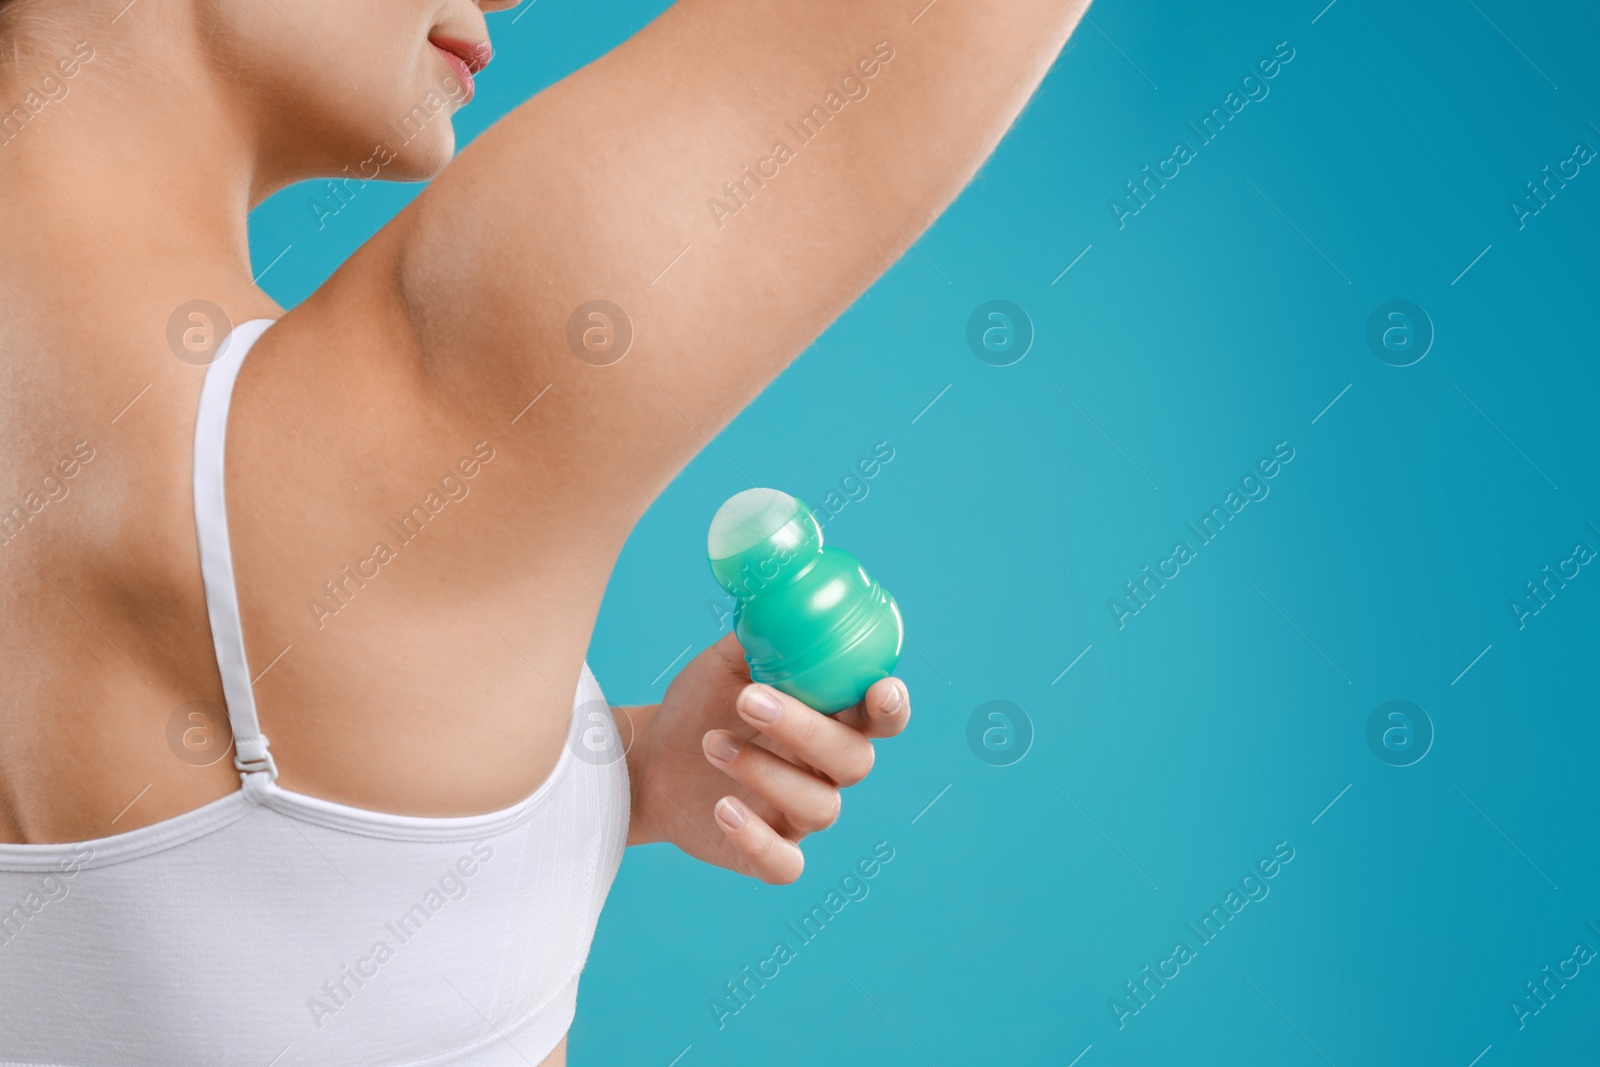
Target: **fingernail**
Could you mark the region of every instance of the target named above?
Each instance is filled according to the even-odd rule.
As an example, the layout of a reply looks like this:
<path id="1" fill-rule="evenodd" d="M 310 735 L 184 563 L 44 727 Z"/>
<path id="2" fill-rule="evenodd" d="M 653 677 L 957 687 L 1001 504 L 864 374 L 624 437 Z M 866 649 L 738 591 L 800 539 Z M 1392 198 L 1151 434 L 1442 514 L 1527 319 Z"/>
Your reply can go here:
<path id="1" fill-rule="evenodd" d="M 742 827 L 746 821 L 746 816 L 738 804 L 730 798 L 724 797 L 715 805 L 715 812 L 718 819 L 723 825 L 730 829 L 736 830 Z"/>
<path id="2" fill-rule="evenodd" d="M 741 745 L 728 734 L 721 732 L 711 732 L 706 735 L 704 742 L 705 751 L 714 759 L 726 763 L 730 763 L 739 755 Z"/>
<path id="3" fill-rule="evenodd" d="M 776 694 L 770 689 L 761 685 L 753 685 L 746 688 L 740 699 L 740 710 L 749 718 L 764 725 L 776 722 L 782 713 L 782 705 Z"/>
<path id="4" fill-rule="evenodd" d="M 891 682 L 890 693 L 883 703 L 883 714 L 891 715 L 899 711 L 904 701 L 904 691 L 902 683 L 897 680 Z"/>

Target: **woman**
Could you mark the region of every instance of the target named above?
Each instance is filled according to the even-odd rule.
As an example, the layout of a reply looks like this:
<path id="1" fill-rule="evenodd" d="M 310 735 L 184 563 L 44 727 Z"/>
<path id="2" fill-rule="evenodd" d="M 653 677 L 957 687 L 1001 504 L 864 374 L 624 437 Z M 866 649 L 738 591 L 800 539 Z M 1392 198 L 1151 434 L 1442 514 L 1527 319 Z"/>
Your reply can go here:
<path id="1" fill-rule="evenodd" d="M 655 707 L 609 709 L 583 659 L 609 571 L 635 521 L 688 460 L 900 254 L 962 187 L 1033 91 L 1078 17 L 1062 0 L 762 3 L 720 0 L 675 4 L 625 45 L 527 101 L 455 157 L 451 118 L 491 55 L 485 18 L 513 0 L 0 0 L 0 361 L 7 478 L 0 504 L 1 646 L 9 694 L 0 709 L 0 1062 L 35 1064 L 560 1064 L 589 936 L 625 844 L 667 840 L 700 859 L 778 884 L 798 878 L 804 835 L 825 827 L 911 709 L 902 682 L 881 680 L 859 706 L 830 719 L 751 681 L 731 636 L 691 660 Z M 246 211 L 286 183 L 327 175 L 347 196 L 371 179 L 432 183 L 302 305 L 283 313 L 253 281 Z"/>

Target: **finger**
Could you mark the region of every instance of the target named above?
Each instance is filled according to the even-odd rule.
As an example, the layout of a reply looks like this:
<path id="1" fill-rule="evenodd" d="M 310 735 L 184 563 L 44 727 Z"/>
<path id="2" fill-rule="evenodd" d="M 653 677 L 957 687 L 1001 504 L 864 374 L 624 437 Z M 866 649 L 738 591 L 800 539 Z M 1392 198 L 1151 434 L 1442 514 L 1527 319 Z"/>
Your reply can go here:
<path id="1" fill-rule="evenodd" d="M 791 884 L 799 878 L 804 866 L 804 857 L 798 846 L 775 832 L 767 823 L 734 797 L 726 796 L 717 802 L 714 810 L 716 819 L 725 834 L 744 859 L 751 873 L 770 884 Z"/>
<path id="2" fill-rule="evenodd" d="M 712 730 L 703 737 L 703 748 L 709 761 L 781 813 L 790 827 L 802 834 L 812 833 L 828 828 L 836 821 L 842 807 L 842 798 L 838 788 L 758 745 L 740 743 L 732 733 L 724 730 Z"/>
<path id="3" fill-rule="evenodd" d="M 862 702 L 834 716 L 835 720 L 863 733 L 868 737 L 892 737 L 903 731 L 908 723 L 911 711 L 908 692 L 904 682 L 897 678 L 887 677 L 873 684 L 868 690 Z"/>
<path id="4" fill-rule="evenodd" d="M 860 731 L 816 711 L 799 701 L 763 684 L 750 684 L 742 691 L 736 704 L 742 718 L 762 733 L 785 746 L 807 764 L 840 786 L 852 785 L 864 778 L 873 765 L 874 751 L 872 744 Z"/>

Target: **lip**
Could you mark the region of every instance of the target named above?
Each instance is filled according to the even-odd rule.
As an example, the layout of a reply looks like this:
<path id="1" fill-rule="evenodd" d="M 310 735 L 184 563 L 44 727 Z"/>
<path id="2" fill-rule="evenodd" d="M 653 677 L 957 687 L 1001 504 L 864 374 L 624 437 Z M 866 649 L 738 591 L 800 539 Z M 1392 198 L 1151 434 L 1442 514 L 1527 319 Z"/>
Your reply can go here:
<path id="1" fill-rule="evenodd" d="M 493 58 L 493 48 L 487 41 L 476 42 L 441 36 L 431 36 L 427 39 L 442 55 L 460 80 L 469 101 L 475 93 L 474 75 L 482 71 Z"/>

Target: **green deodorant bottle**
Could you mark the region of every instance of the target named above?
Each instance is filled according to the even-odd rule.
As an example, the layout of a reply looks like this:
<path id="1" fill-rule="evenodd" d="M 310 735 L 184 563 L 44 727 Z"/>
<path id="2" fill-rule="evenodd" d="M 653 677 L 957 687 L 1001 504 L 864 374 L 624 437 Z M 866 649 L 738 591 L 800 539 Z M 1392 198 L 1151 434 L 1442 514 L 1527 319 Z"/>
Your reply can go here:
<path id="1" fill-rule="evenodd" d="M 821 528 L 810 508 L 792 496 L 769 487 L 742 491 L 725 502 L 713 517 L 708 537 L 708 556 L 712 572 L 724 589 L 736 597 L 735 630 L 755 681 L 767 684 L 822 712 L 834 714 L 860 702 L 871 685 L 892 672 L 900 657 L 904 632 L 903 621 L 892 595 L 868 575 L 855 557 L 835 547 L 824 547 Z"/>

